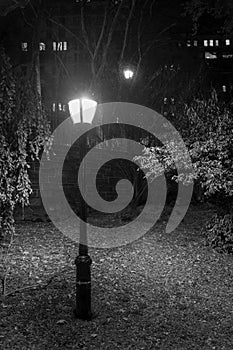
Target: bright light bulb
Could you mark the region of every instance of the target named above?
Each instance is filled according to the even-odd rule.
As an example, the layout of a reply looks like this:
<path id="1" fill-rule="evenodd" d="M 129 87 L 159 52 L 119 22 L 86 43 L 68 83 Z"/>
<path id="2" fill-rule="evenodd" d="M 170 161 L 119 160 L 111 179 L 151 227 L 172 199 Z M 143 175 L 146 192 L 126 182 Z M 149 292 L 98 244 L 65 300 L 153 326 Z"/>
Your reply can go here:
<path id="1" fill-rule="evenodd" d="M 130 69 L 125 69 L 123 72 L 125 79 L 128 79 L 126 80 L 131 79 L 132 79 L 134 74 L 134 72 Z"/>
<path id="2" fill-rule="evenodd" d="M 68 103 L 69 107 L 70 115 L 74 123 L 81 123 L 80 108 L 81 107 L 82 107 L 83 117 L 83 122 L 85 123 L 89 123 L 91 124 L 95 114 L 97 106 L 97 102 L 93 100 L 86 98 L 82 97 L 84 98 L 72 100 Z M 80 101 L 82 102 L 82 103 L 80 107 Z"/>

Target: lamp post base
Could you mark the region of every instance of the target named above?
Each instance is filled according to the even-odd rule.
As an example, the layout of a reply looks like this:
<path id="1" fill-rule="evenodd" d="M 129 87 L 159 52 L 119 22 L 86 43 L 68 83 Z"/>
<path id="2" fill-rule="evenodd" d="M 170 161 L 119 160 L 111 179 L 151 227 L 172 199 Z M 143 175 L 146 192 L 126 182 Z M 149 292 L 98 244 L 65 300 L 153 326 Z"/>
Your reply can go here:
<path id="1" fill-rule="evenodd" d="M 90 268 L 92 261 L 89 255 L 80 255 L 75 258 L 76 272 L 76 308 L 74 312 L 76 318 L 85 320 L 89 320 L 92 318 L 91 305 L 91 270 Z"/>

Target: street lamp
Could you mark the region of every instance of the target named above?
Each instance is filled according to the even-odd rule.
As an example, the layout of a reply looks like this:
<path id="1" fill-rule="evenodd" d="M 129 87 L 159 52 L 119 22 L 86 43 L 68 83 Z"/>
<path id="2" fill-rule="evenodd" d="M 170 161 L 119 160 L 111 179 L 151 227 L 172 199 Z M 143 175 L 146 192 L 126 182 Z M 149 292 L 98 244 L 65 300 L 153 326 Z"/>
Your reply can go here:
<path id="1" fill-rule="evenodd" d="M 124 78 L 127 80 L 129 80 L 133 79 L 134 75 L 134 71 L 133 70 L 129 68 L 125 68 L 123 71 Z"/>
<path id="2" fill-rule="evenodd" d="M 91 309 L 91 268 L 90 268 L 92 261 L 88 253 L 87 228 L 86 220 L 87 218 L 87 204 L 81 193 L 80 207 L 81 215 L 80 226 L 79 249 L 79 255 L 75 258 L 76 272 L 76 304 L 75 313 L 76 317 L 82 319 L 87 320 L 91 319 L 92 314 Z M 71 100 L 68 104 L 71 118 L 74 124 L 80 123 L 81 124 L 86 123 L 91 124 L 93 120 L 96 110 L 97 106 L 97 102 L 93 100 L 86 98 L 82 98 Z M 81 185 L 82 187 L 82 193 L 85 193 L 85 156 L 87 148 L 87 143 L 86 138 L 80 148 L 81 152 L 81 159 L 83 159 L 83 169 Z"/>

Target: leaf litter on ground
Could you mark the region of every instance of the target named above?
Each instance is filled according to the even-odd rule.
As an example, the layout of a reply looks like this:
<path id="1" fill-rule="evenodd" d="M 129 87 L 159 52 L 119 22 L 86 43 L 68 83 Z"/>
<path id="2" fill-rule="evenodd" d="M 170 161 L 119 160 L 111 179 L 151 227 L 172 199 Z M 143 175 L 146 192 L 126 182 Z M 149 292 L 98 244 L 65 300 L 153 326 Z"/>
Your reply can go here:
<path id="1" fill-rule="evenodd" d="M 78 252 L 78 245 L 63 236 L 50 223 L 18 223 L 15 243 L 11 252 L 10 269 L 7 286 L 8 296 L 2 299 L 1 312 L 1 328 L 0 347 L 4 349 L 86 349 L 90 350 L 125 349 L 178 349 L 233 349 L 233 274 L 232 267 L 233 257 L 217 253 L 204 245 L 201 228 L 207 219 L 213 214 L 213 210 L 203 207 L 192 206 L 180 226 L 170 234 L 163 233 L 166 220 L 161 220 L 145 236 L 129 245 L 113 249 L 90 249 L 90 254 L 93 260 L 92 269 L 92 301 L 93 309 L 97 316 L 88 322 L 75 319 L 73 313 L 75 302 L 75 269 L 74 260 Z"/>

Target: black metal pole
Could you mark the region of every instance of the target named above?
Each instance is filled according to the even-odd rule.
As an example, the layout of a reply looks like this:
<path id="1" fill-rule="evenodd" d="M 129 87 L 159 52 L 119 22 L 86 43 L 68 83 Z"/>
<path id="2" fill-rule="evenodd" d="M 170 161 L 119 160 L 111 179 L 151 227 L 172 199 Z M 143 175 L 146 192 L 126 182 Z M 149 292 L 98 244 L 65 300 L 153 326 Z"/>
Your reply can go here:
<path id="1" fill-rule="evenodd" d="M 76 317 L 82 319 L 86 320 L 90 320 L 92 316 L 91 307 L 91 265 L 92 261 L 88 253 L 87 230 L 87 226 L 86 222 L 87 218 L 87 206 L 85 200 L 80 194 L 80 202 L 81 214 L 80 227 L 79 250 L 79 255 L 75 258 L 76 270 L 76 306 L 75 313 Z M 80 151 L 81 159 L 84 159 L 87 148 L 87 140 L 85 139 Z M 85 193 L 85 160 L 83 165 L 82 182 L 82 192 Z M 83 123 L 83 115 L 82 102 L 80 98 L 80 115 L 81 123 Z"/>

